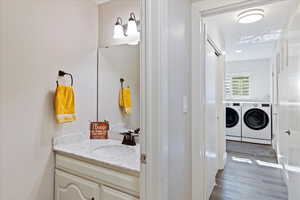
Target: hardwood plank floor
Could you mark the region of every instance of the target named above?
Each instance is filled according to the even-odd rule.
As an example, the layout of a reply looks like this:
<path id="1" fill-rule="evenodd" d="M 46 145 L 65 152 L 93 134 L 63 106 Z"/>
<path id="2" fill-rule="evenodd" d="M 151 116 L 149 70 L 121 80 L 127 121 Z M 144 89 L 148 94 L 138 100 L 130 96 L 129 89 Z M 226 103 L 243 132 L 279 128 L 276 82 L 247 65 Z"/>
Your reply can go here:
<path id="1" fill-rule="evenodd" d="M 281 170 L 281 166 L 277 164 L 276 156 L 271 146 L 246 143 L 235 142 L 227 141 L 227 162 L 224 170 L 219 171 L 216 178 L 216 185 L 210 198 L 210 200 L 287 200 L 288 196 L 287 189 L 282 178 Z"/>

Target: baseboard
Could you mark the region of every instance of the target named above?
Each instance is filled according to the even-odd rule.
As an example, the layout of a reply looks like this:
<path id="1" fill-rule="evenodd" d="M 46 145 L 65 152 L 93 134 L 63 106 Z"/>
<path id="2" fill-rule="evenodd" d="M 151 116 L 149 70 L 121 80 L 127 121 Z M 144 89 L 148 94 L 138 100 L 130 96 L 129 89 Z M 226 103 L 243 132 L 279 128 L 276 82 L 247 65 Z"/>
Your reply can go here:
<path id="1" fill-rule="evenodd" d="M 287 162 L 281 158 L 283 157 L 279 157 L 279 154 L 276 152 L 278 164 L 282 166 L 282 168 L 281 173 L 284 181 L 287 186 L 288 182 L 288 172 L 286 168 L 286 165 L 283 163 Z"/>
<path id="2" fill-rule="evenodd" d="M 223 167 L 219 169 L 224 169 L 226 164 L 227 158 L 227 152 L 225 152 L 223 156 L 223 163 L 221 164 L 224 164 L 220 167 Z"/>
<path id="3" fill-rule="evenodd" d="M 243 136 L 242 141 L 242 142 L 246 142 L 260 144 L 272 144 L 272 141 L 270 140 L 254 139 L 252 138 L 244 138 Z"/>
<path id="4" fill-rule="evenodd" d="M 242 141 L 242 138 L 241 137 L 229 136 L 226 135 L 226 140 L 237 141 Z"/>

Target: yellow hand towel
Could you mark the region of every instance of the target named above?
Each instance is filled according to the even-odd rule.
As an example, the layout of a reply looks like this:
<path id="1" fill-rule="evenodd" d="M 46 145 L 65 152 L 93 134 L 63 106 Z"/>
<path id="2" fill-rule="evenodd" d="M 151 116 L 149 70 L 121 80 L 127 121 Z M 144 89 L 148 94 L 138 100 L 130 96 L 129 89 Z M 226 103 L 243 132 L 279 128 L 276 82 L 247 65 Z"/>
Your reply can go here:
<path id="1" fill-rule="evenodd" d="M 127 114 L 131 114 L 132 111 L 131 110 L 132 105 L 131 102 L 131 93 L 130 88 L 124 88 L 120 90 L 119 99 L 119 104 L 121 108 L 123 108 L 124 113 Z"/>
<path id="2" fill-rule="evenodd" d="M 71 122 L 76 120 L 75 109 L 75 98 L 74 91 L 72 86 L 58 85 L 56 89 L 55 98 L 55 111 L 57 122 L 60 123 Z"/>

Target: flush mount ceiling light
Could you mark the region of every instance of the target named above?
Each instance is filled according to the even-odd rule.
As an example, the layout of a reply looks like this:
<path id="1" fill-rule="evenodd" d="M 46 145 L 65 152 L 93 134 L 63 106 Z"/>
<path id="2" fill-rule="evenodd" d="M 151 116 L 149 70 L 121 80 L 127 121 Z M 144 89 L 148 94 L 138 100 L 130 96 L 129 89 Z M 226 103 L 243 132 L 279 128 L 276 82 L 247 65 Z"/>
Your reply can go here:
<path id="1" fill-rule="evenodd" d="M 263 19 L 264 17 L 264 10 L 260 9 L 250 9 L 252 10 L 248 10 L 243 12 L 238 15 L 237 19 L 238 23 L 245 24 L 247 24 L 257 22 Z"/>
<path id="2" fill-rule="evenodd" d="M 120 39 L 125 38 L 123 25 L 122 24 L 122 19 L 119 17 L 118 17 L 116 22 L 114 26 L 114 31 L 113 38 L 116 39 Z"/>
<path id="3" fill-rule="evenodd" d="M 127 32 L 125 33 L 129 36 L 133 36 L 138 34 L 137 25 L 137 23 L 135 15 L 132 11 L 130 14 L 130 17 L 128 21 Z"/>

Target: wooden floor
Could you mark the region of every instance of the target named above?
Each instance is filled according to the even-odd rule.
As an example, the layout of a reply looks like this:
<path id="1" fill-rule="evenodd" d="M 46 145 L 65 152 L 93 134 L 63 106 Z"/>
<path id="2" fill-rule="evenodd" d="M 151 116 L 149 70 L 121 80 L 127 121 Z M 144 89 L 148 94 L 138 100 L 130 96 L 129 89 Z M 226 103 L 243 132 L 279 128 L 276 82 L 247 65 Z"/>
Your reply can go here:
<path id="1" fill-rule="evenodd" d="M 210 198 L 210 200 L 288 200 L 287 189 L 282 178 L 280 167 L 277 163 L 275 153 L 270 146 L 236 142 L 227 142 L 227 151 L 228 155 L 225 169 L 219 172 L 216 178 L 216 185 Z"/>

